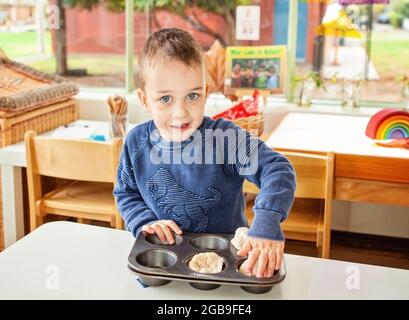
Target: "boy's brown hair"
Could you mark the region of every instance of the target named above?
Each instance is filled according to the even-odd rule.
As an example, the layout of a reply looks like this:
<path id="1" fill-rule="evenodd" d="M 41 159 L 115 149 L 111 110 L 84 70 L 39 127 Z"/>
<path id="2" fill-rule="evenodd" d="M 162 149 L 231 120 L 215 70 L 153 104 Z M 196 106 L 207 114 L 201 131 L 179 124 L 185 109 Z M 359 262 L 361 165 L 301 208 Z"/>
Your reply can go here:
<path id="1" fill-rule="evenodd" d="M 145 44 L 139 62 L 139 77 L 141 82 L 141 86 L 144 88 L 148 67 L 153 65 L 155 61 L 169 59 L 174 59 L 184 63 L 187 67 L 198 66 L 204 66 L 203 51 L 199 43 L 195 40 L 191 34 L 183 30 L 175 28 L 168 28 L 159 30 L 150 35 Z"/>

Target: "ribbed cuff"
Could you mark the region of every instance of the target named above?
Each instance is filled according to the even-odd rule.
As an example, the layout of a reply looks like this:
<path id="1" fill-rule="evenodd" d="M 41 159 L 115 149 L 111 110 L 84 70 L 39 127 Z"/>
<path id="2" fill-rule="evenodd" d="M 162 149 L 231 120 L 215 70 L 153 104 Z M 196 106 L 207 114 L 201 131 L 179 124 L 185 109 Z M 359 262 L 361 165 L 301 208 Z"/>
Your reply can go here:
<path id="1" fill-rule="evenodd" d="M 254 213 L 254 219 L 250 228 L 247 235 L 254 237 L 280 241 L 284 241 L 284 235 L 281 229 L 280 223 L 281 219 L 281 215 L 275 212 L 267 210 L 259 209 L 253 209 Z"/>

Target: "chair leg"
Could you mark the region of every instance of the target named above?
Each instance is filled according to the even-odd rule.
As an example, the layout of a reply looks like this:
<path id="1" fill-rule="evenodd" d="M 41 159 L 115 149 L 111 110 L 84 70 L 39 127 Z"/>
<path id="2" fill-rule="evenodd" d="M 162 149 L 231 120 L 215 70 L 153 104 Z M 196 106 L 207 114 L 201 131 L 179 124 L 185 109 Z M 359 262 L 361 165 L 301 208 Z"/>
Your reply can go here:
<path id="1" fill-rule="evenodd" d="M 30 207 L 30 232 L 34 231 L 36 228 L 44 223 L 44 219 L 42 215 L 41 209 L 38 203 L 37 203 L 34 208 L 32 207 Z"/>
<path id="2" fill-rule="evenodd" d="M 325 233 L 324 231 L 321 255 L 322 258 L 329 259 L 330 257 L 330 242 L 331 236 L 329 231 L 329 233 Z"/>
<path id="3" fill-rule="evenodd" d="M 110 227 L 113 228 L 117 228 L 116 217 L 113 213 L 110 218 L 110 222 L 108 223 L 110 223 Z"/>
<path id="4" fill-rule="evenodd" d="M 115 217 L 115 227 L 116 229 L 120 229 L 123 230 L 124 228 L 122 219 L 120 215 L 118 214 L 116 214 Z"/>
<path id="5" fill-rule="evenodd" d="M 44 223 L 44 218 L 36 215 L 34 218 L 30 219 L 30 232 L 34 231 L 36 228 Z"/>

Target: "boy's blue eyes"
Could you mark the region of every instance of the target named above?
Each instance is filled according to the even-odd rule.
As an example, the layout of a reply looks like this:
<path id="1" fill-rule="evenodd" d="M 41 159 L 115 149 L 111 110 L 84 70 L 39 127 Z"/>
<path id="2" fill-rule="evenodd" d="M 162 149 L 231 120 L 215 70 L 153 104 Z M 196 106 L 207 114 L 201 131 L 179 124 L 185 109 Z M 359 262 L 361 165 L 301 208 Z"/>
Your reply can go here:
<path id="1" fill-rule="evenodd" d="M 196 93 L 189 93 L 187 96 L 189 100 L 194 101 L 198 99 L 199 97 L 200 96 Z"/>
<path id="2" fill-rule="evenodd" d="M 165 96 L 161 98 L 160 99 L 161 102 L 166 104 L 170 102 L 171 98 L 170 96 Z"/>
<path id="3" fill-rule="evenodd" d="M 199 94 L 195 93 L 189 93 L 186 97 L 187 100 L 190 101 L 196 101 L 200 96 Z M 170 96 L 164 96 L 160 98 L 160 101 L 165 104 L 167 104 L 171 102 L 172 101 L 172 97 Z"/>

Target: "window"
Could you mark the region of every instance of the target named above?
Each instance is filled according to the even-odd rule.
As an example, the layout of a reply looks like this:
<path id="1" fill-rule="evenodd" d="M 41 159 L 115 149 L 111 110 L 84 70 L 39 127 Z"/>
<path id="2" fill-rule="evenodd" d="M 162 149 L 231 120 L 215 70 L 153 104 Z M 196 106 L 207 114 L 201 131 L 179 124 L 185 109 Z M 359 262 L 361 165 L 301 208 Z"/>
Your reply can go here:
<path id="1" fill-rule="evenodd" d="M 16 1 L 0 0 L 0 46 L 7 56 L 14 60 L 18 61 L 44 72 L 57 73 L 57 47 L 62 44 L 65 38 L 66 46 L 66 54 L 67 72 L 64 77 L 71 79 L 81 86 L 92 87 L 124 87 L 125 58 L 124 54 L 125 46 L 125 28 L 124 9 L 117 8 L 118 11 L 112 11 L 102 4 L 87 10 L 78 5 L 74 7 L 64 6 L 65 12 L 66 30 L 65 37 L 61 30 L 61 25 L 58 18 L 62 15 L 62 10 L 55 5 L 55 1 L 37 0 L 24 0 Z"/>
<path id="2" fill-rule="evenodd" d="M 362 5 L 354 5 L 340 6 L 336 0 L 326 5 L 322 3 L 305 3 L 307 10 L 299 10 L 297 44 L 306 37 L 311 39 L 313 46 L 302 57 L 297 48 L 297 59 L 296 74 L 300 76 L 308 74 L 312 70 L 319 71 L 324 81 L 325 89 L 321 88 L 315 90 L 313 98 L 335 99 L 340 100 L 349 81 L 361 79 L 361 99 L 365 101 L 390 102 L 400 102 L 403 83 L 399 82 L 398 78 L 408 74 L 409 66 L 409 31 L 405 29 L 404 21 L 409 21 L 409 2 L 402 0 L 392 1 L 388 4 Z M 320 25 L 311 26 L 309 19 L 312 16 L 320 16 Z M 308 19 L 308 28 L 300 28 L 300 23 L 303 24 Z"/>
<path id="3" fill-rule="evenodd" d="M 208 50 L 216 39 L 227 45 L 249 46 L 264 45 L 287 45 L 290 1 L 286 0 L 241 0 L 225 2 L 229 10 L 224 10 L 216 0 L 200 1 L 193 7 L 185 2 L 184 6 L 176 6 L 174 1 L 161 1 L 155 2 L 136 0 L 131 1 L 89 1 L 97 4 L 87 10 L 78 5 L 65 7 L 66 21 L 67 77 L 84 87 L 104 87 L 125 88 L 127 80 L 125 70 L 131 70 L 134 87 L 138 87 L 137 67 L 139 54 L 145 41 L 151 32 L 164 27 L 178 27 L 189 31 L 198 39 L 204 50 Z M 381 102 L 400 102 L 403 85 L 398 78 L 409 74 L 409 2 L 405 0 L 390 0 L 388 4 L 339 6 L 338 1 L 297 0 L 298 16 L 296 22 L 297 37 L 296 46 L 296 66 L 287 66 L 298 76 L 303 76 L 314 70 L 319 72 L 324 81 L 326 90 L 319 88 L 314 90 L 313 99 L 329 99 L 340 101 L 347 81 L 362 77 L 362 100 Z M 0 46 L 10 58 L 32 66 L 42 71 L 53 73 L 57 72 L 56 45 L 62 43 L 58 30 L 53 24 L 56 2 L 72 4 L 87 2 L 72 0 L 0 0 Z M 261 6 L 260 39 L 256 41 L 235 41 L 235 11 L 238 4 L 255 4 Z M 133 29 L 127 36 L 133 40 L 133 60 L 126 66 L 126 3 L 134 3 Z M 336 34 L 328 29 L 333 21 L 343 19 L 344 30 Z M 41 20 L 37 12 L 44 13 Z"/>

